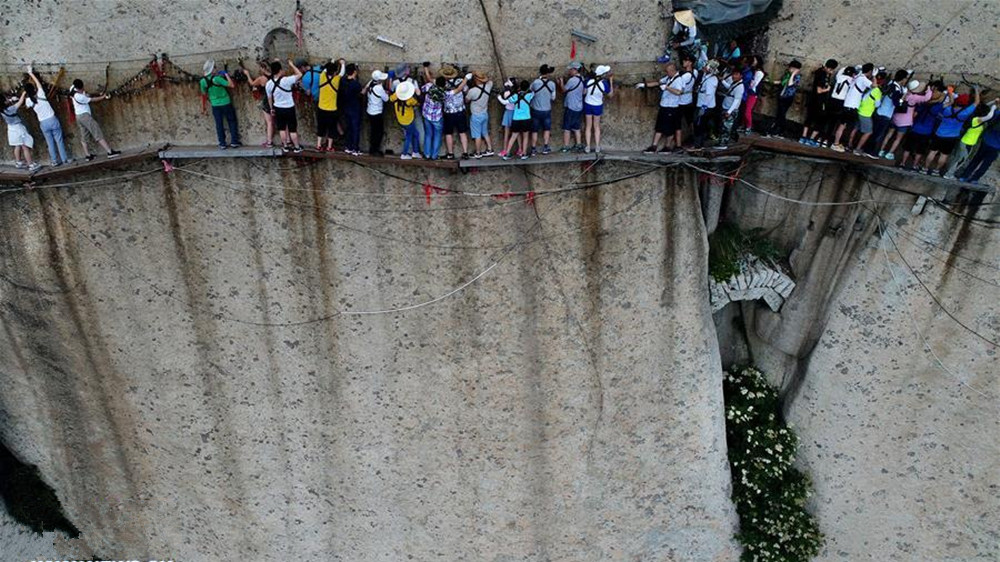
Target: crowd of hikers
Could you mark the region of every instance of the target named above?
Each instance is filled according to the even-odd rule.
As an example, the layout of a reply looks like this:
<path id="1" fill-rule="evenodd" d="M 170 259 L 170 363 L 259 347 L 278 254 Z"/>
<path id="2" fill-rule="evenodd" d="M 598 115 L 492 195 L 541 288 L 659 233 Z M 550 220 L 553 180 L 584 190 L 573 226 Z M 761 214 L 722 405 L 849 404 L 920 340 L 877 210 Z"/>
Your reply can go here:
<path id="1" fill-rule="evenodd" d="M 207 60 L 198 86 L 212 108 L 219 149 L 242 146 L 231 91 L 244 82 L 252 89 L 267 133 L 263 145 L 272 148 L 276 133 L 284 152 L 302 152 L 296 107 L 307 97 L 315 115 L 316 151 L 333 151 L 336 144 L 348 154 L 361 155 L 362 124 L 368 123 L 368 154 L 382 156 L 388 112 L 402 130 L 401 159 L 476 159 L 494 156 L 523 159 L 552 152 L 553 103 L 562 98 L 562 152 L 601 152 L 601 121 L 606 100 L 615 94 L 613 74 L 609 65 L 586 66 L 574 61 L 560 71 L 544 63 L 532 79 L 507 78 L 498 86 L 487 73 L 445 63 L 434 71 L 430 62 L 375 71 L 363 79 L 358 65 L 339 58 L 317 65 L 301 59 L 260 61 L 256 73 L 241 67 L 234 76 Z M 984 103 L 979 85 L 961 94 L 941 80 L 916 81 L 912 70 L 888 71 L 871 63 L 845 67 L 832 58 L 811 72 L 811 85 L 805 92 L 800 61 L 791 60 L 779 80 L 768 80 L 760 56 L 742 54 L 739 42 L 729 41 L 710 58 L 690 11 L 676 12 L 660 79 L 635 83 L 638 90 L 660 90 L 652 140 L 645 153 L 682 151 L 686 148 L 725 147 L 743 135 L 754 134 L 754 111 L 762 95 L 775 96 L 775 117 L 759 130 L 769 136 L 785 136 L 792 128 L 786 117 L 800 92 L 806 101 L 804 122 L 791 136 L 803 144 L 897 162 L 903 168 L 975 183 L 984 175 L 1000 151 L 999 99 Z M 31 158 L 32 138 L 17 113 L 22 105 L 35 110 L 54 166 L 69 161 L 59 122 L 39 81 L 29 66 L 29 77 L 19 97 L 6 97 L 3 112 L 18 167 L 39 168 Z M 77 79 L 71 93 L 86 159 L 92 159 L 87 146 L 87 135 L 112 157 L 119 153 L 111 149 L 90 112 L 90 104 L 108 96 L 89 96 Z M 492 104 L 499 104 L 502 144 L 494 146 L 490 129 Z"/>

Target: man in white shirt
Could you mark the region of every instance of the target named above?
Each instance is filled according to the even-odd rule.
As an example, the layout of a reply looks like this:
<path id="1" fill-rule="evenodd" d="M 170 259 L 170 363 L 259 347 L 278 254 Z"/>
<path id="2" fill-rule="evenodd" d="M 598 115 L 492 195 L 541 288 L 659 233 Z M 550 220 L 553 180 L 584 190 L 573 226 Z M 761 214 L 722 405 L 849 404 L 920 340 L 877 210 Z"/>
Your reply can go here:
<path id="1" fill-rule="evenodd" d="M 675 63 L 668 63 L 664 66 L 665 74 L 658 82 L 649 81 L 637 83 L 635 88 L 657 87 L 661 92 L 661 96 L 654 131 L 652 143 L 643 153 L 670 152 L 671 139 L 675 139 L 679 148 L 680 107 L 685 88 L 690 86 L 689 82 L 693 80 L 690 73 L 684 74 L 678 74 Z M 659 142 L 665 135 L 667 140 L 663 148 L 659 150 Z"/>
<path id="2" fill-rule="evenodd" d="M 86 139 L 88 135 L 104 149 L 108 157 L 112 158 L 120 155 L 120 151 L 111 149 L 103 134 L 101 127 L 92 115 L 90 104 L 97 101 L 106 100 L 111 97 L 106 94 L 94 97 L 88 95 L 81 79 L 75 79 L 72 86 L 71 95 L 75 115 L 80 131 L 80 140 L 86 161 L 91 161 L 96 157 L 90 154 Z"/>
<path id="3" fill-rule="evenodd" d="M 875 66 L 871 63 L 867 63 L 861 68 L 861 73 L 852 80 L 849 88 L 845 95 L 840 123 L 836 131 L 831 149 L 838 152 L 842 152 L 846 150 L 840 143 L 841 137 L 846 128 L 855 124 L 858 117 L 858 109 L 864 96 L 873 88 L 872 75 Z"/>
<path id="4" fill-rule="evenodd" d="M 388 83 L 388 74 L 376 69 L 372 74 L 372 78 L 363 89 L 362 92 L 366 97 L 367 102 L 366 113 L 368 117 L 370 126 L 369 137 L 369 154 L 373 156 L 381 156 L 385 155 L 381 149 L 384 133 L 384 104 L 390 100 L 385 88 Z"/>
<path id="5" fill-rule="evenodd" d="M 718 65 L 717 61 L 710 61 L 703 69 L 703 76 L 699 85 L 696 104 L 697 112 L 694 129 L 694 142 L 696 147 L 702 147 L 706 138 L 716 127 L 717 118 L 716 101 L 716 94 L 720 80 L 717 75 Z"/>
<path id="6" fill-rule="evenodd" d="M 282 147 L 285 152 L 292 151 L 296 153 L 302 152 L 297 133 L 297 122 L 294 99 L 292 91 L 295 84 L 302 78 L 303 74 L 295 65 L 293 61 L 289 60 L 289 66 L 294 74 L 286 77 L 282 64 L 277 61 L 271 63 L 272 78 L 266 83 L 265 92 L 270 102 L 271 112 L 274 117 L 275 128 L 278 129 L 282 143 Z"/>
<path id="7" fill-rule="evenodd" d="M 729 77 L 722 81 L 721 85 L 723 98 L 722 105 L 723 124 L 720 148 L 725 148 L 725 144 L 734 140 L 733 135 L 734 126 L 737 119 L 742 100 L 745 87 L 742 80 L 742 72 L 738 67 L 734 67 L 731 71 Z"/>

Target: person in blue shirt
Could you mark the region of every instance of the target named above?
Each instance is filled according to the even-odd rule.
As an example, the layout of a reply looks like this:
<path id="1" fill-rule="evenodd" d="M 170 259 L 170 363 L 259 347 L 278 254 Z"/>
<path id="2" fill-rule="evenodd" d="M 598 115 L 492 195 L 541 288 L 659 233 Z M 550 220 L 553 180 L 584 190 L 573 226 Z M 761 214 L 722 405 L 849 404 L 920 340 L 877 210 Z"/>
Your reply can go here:
<path id="1" fill-rule="evenodd" d="M 957 144 L 963 132 L 964 123 L 972 117 L 980 101 L 980 93 L 977 86 L 974 90 L 974 101 L 970 104 L 967 95 L 955 97 L 954 93 L 949 93 L 942 107 L 939 117 L 940 121 L 935 131 L 930 146 L 931 150 L 928 154 L 926 168 L 929 175 L 942 175 L 949 156 Z"/>
<path id="2" fill-rule="evenodd" d="M 908 70 L 900 69 L 893 75 L 893 79 L 882 87 L 882 98 L 877 107 L 874 117 L 874 129 L 871 139 L 871 145 L 867 152 L 874 155 L 878 149 L 877 157 L 882 158 L 885 154 L 883 147 L 885 138 L 891 125 L 892 119 L 898 108 L 903 107 L 906 90 L 903 85 L 909 75 Z"/>
<path id="3" fill-rule="evenodd" d="M 307 60 L 303 58 L 300 58 L 295 61 L 295 64 L 303 74 L 301 81 L 301 86 L 305 92 L 309 94 L 315 104 L 319 101 L 320 77 L 323 71 L 323 66 L 320 65 L 310 66 Z"/>
<path id="4" fill-rule="evenodd" d="M 899 166 L 905 169 L 923 172 L 922 163 L 924 157 L 929 149 L 930 141 L 943 106 L 941 93 L 942 85 L 935 83 L 927 86 L 934 89 L 935 93 L 928 102 L 916 106 L 913 127 L 904 139 L 904 151 Z M 913 157 L 913 167 L 907 164 L 911 153 Z"/>
<path id="5" fill-rule="evenodd" d="M 974 184 L 978 184 L 980 179 L 989 169 L 1000 153 L 1000 127 L 995 123 L 983 132 L 979 148 L 969 164 L 961 174 L 959 178 L 960 181 Z"/>

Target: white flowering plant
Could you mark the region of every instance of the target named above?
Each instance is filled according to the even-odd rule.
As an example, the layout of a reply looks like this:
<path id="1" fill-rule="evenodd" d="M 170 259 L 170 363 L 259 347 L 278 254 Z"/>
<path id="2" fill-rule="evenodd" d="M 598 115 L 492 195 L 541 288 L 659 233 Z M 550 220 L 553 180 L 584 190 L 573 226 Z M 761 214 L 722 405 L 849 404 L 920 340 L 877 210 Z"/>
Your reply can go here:
<path id="1" fill-rule="evenodd" d="M 811 492 L 811 484 L 807 476 L 793 466 L 798 439 L 782 418 L 777 389 L 769 384 L 762 372 L 752 367 L 741 367 L 725 374 L 724 387 L 727 441 L 733 486 L 732 498 L 740 518 L 740 529 L 737 538 L 744 547 L 742 562 L 806 562 L 818 553 L 824 538 L 814 518 L 804 507 Z"/>

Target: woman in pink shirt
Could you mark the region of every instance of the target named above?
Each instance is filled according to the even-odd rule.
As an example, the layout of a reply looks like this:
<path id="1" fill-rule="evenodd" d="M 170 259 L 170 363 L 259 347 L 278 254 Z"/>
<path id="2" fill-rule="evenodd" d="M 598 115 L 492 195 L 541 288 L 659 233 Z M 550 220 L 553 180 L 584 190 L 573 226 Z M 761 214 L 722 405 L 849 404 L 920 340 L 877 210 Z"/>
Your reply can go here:
<path id="1" fill-rule="evenodd" d="M 879 150 L 885 151 L 887 160 L 894 160 L 894 155 L 899 145 L 913 124 L 915 106 L 927 102 L 933 96 L 933 89 L 926 85 L 923 93 L 918 94 L 913 92 L 921 84 L 914 79 L 908 85 L 909 93 L 904 97 L 905 111 L 894 113 L 891 126 Z M 891 149 L 885 149 L 892 142 Z"/>

